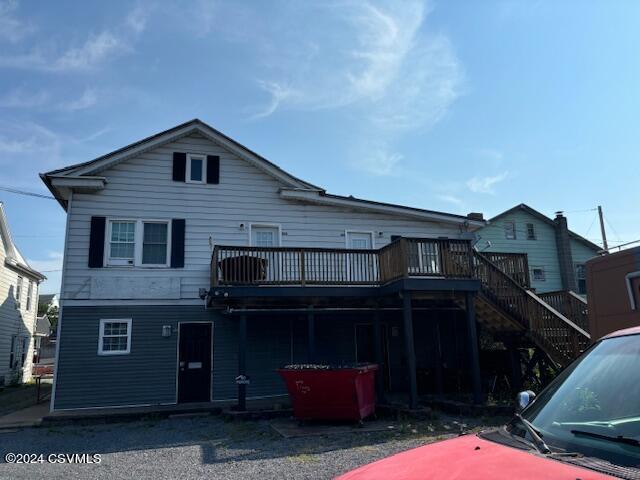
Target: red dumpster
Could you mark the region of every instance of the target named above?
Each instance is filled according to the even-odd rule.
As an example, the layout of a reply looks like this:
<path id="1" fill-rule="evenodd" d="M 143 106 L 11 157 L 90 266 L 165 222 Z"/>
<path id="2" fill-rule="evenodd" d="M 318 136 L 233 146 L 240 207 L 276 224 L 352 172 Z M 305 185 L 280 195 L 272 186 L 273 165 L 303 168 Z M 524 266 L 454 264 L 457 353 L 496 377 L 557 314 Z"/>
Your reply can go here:
<path id="1" fill-rule="evenodd" d="M 347 420 L 360 421 L 375 412 L 375 373 L 378 368 L 376 364 L 360 364 L 349 367 L 333 367 L 313 365 L 290 365 L 277 371 L 285 381 L 296 418 L 302 420 Z"/>

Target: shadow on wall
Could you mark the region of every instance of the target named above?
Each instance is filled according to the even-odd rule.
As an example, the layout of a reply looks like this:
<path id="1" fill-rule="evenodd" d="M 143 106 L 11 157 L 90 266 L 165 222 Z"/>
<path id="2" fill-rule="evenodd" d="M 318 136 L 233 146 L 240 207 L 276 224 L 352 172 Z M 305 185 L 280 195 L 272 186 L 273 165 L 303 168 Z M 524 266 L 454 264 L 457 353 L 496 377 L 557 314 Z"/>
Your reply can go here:
<path id="1" fill-rule="evenodd" d="M 25 369 L 29 362 L 29 354 L 31 339 L 30 329 L 25 321 L 22 311 L 17 306 L 17 302 L 13 284 L 9 289 L 8 295 L 0 307 L 0 311 L 5 312 L 8 319 L 8 325 L 4 332 L 5 338 L 1 340 L 5 347 L 6 356 L 1 361 L 10 367 L 4 377 L 0 377 L 0 381 L 4 380 L 4 384 L 15 385 L 24 382 Z"/>

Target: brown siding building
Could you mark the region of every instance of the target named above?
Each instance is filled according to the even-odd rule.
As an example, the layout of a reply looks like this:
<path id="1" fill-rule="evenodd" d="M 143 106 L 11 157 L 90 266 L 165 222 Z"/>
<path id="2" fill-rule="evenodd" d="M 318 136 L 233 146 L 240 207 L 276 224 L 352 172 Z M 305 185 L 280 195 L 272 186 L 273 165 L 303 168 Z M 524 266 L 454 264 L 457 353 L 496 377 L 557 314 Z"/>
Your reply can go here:
<path id="1" fill-rule="evenodd" d="M 640 247 L 634 248 L 603 256 L 593 258 L 587 262 L 587 284 L 589 303 L 589 319 L 591 336 L 594 341 L 606 334 L 617 330 L 640 325 Z"/>

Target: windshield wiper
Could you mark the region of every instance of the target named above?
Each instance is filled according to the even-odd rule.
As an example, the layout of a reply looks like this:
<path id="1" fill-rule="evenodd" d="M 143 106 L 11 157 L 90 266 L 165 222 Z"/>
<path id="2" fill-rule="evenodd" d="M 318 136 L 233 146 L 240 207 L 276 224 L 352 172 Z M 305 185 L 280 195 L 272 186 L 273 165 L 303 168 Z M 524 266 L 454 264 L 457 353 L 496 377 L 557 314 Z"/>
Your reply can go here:
<path id="1" fill-rule="evenodd" d="M 570 432 L 575 435 L 582 435 L 618 443 L 630 445 L 635 446 L 640 446 L 640 440 L 633 438 L 621 436 L 613 436 L 605 435 L 593 432 L 578 430 L 571 430 Z"/>
<path id="2" fill-rule="evenodd" d="M 533 440 L 533 444 L 540 453 L 547 454 L 551 453 L 550 449 L 544 441 L 535 427 L 526 419 L 519 413 L 515 413 L 515 417 L 525 428 Z"/>

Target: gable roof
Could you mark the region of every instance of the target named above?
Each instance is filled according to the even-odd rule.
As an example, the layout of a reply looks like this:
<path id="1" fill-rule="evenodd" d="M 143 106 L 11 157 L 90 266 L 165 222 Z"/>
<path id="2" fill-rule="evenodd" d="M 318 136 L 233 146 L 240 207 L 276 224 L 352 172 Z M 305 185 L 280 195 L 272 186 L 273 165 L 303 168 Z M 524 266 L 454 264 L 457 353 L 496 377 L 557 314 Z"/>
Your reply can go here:
<path id="1" fill-rule="evenodd" d="M 71 188 L 81 188 L 88 192 L 104 188 L 105 178 L 100 176 L 103 171 L 119 163 L 142 153 L 196 132 L 225 148 L 280 181 L 284 186 L 281 190 L 281 197 L 304 202 L 314 203 L 335 204 L 339 203 L 343 206 L 360 210 L 376 210 L 388 213 L 426 220 L 462 224 L 478 229 L 485 224 L 484 220 L 471 219 L 464 216 L 408 207 L 328 194 L 323 188 L 297 178 L 248 148 L 198 119 L 194 119 L 177 126 L 148 137 L 89 161 L 40 174 L 42 179 L 54 196 L 66 211 L 68 194 Z"/>
<path id="2" fill-rule="evenodd" d="M 489 220 L 490 223 L 504 216 L 517 211 L 523 211 L 545 223 L 555 228 L 555 222 L 550 218 L 536 210 L 525 204 L 521 203 L 497 215 Z M 587 247 L 597 252 L 602 251 L 602 247 L 590 241 L 576 233 L 570 230 L 569 231 L 569 237 L 581 243 Z"/>
<path id="3" fill-rule="evenodd" d="M 111 167 L 123 161 L 147 151 L 182 138 L 196 132 L 229 150 L 290 187 L 322 191 L 322 188 L 304 181 L 290 174 L 265 158 L 202 121 L 196 118 L 123 147 L 92 160 L 72 165 L 40 174 L 41 178 L 62 206 L 66 209 L 66 200 L 64 193 L 54 185 L 54 179 L 67 178 L 81 178 L 99 179 L 98 174 Z"/>
<path id="4" fill-rule="evenodd" d="M 5 265 L 6 265 L 20 271 L 22 273 L 32 277 L 39 281 L 46 279 L 44 275 L 30 267 L 28 263 L 17 248 L 12 238 L 4 208 L 4 204 L 0 201 L 0 235 L 5 246 L 6 257 L 5 258 Z"/>

